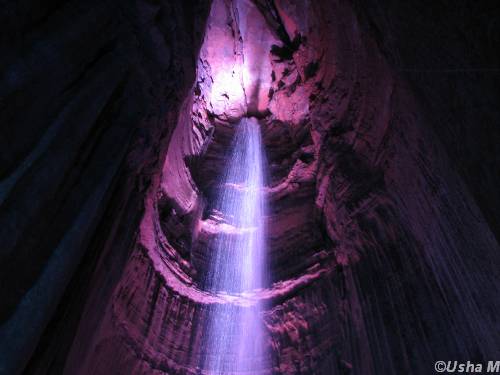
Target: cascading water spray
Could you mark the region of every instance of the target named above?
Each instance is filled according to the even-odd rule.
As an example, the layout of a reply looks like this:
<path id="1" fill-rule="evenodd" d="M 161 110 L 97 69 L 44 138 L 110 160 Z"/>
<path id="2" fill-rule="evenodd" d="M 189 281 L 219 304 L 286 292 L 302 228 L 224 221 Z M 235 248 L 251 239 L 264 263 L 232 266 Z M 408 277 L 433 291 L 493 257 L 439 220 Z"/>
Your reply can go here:
<path id="1" fill-rule="evenodd" d="M 209 267 L 205 280 L 205 289 L 229 296 L 228 302 L 214 305 L 209 314 L 209 325 L 207 329 L 206 345 L 210 354 L 206 358 L 204 368 L 215 374 L 224 374 L 241 372 L 252 373 L 260 373 L 265 365 L 265 358 L 260 304 L 257 299 L 251 297 L 254 291 L 263 286 L 265 274 L 264 206 L 263 156 L 260 129 L 256 119 L 245 119 L 235 126 L 235 135 L 228 164 L 214 208 L 213 213 L 222 222 L 218 225 L 223 228 L 215 238 L 210 247 L 212 251 Z"/>

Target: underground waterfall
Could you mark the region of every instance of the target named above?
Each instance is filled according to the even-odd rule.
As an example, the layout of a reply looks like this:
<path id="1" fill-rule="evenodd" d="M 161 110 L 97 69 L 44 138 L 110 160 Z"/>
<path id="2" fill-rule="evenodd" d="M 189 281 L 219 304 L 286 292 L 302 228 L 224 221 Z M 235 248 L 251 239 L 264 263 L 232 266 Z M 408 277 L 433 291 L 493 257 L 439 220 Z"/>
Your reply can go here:
<path id="1" fill-rule="evenodd" d="M 223 174 L 213 209 L 211 214 L 215 220 L 222 222 L 222 230 L 213 240 L 208 270 L 204 281 L 206 289 L 214 292 L 227 294 L 237 298 L 238 303 L 227 303 L 215 305 L 210 313 L 206 335 L 206 346 L 210 355 L 205 358 L 204 367 L 216 374 L 264 370 L 265 366 L 262 336 L 261 303 L 256 299 L 252 299 L 252 293 L 263 286 L 265 276 L 265 241 L 264 214 L 265 210 L 263 165 L 265 159 L 262 146 L 260 127 L 255 118 L 243 118 L 236 126 L 227 166 Z"/>

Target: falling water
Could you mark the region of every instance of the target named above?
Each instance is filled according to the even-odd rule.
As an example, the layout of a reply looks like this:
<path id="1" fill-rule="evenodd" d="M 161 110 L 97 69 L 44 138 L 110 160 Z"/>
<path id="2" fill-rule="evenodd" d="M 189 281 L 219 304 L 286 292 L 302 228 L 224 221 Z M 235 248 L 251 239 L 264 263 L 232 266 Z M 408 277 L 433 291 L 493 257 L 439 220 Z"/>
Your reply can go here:
<path id="1" fill-rule="evenodd" d="M 230 303 L 215 304 L 210 311 L 206 345 L 207 353 L 205 367 L 213 374 L 225 374 L 238 372 L 259 373 L 264 365 L 264 355 L 262 334 L 261 307 L 257 299 L 251 297 L 254 291 L 263 286 L 265 249 L 264 233 L 263 160 L 260 127 L 254 118 L 241 120 L 236 126 L 231 152 L 212 216 L 220 221 L 219 226 L 221 230 L 211 244 L 210 266 L 205 281 L 205 288 L 235 300 Z"/>

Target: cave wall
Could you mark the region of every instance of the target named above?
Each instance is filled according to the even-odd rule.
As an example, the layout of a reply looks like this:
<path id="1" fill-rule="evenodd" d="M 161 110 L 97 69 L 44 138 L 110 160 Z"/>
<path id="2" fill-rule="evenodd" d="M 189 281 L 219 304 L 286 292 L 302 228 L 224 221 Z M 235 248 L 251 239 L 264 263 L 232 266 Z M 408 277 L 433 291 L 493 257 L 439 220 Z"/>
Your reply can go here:
<path id="1" fill-rule="evenodd" d="M 485 359 L 495 355 L 498 339 L 494 313 L 498 307 L 497 268 L 498 244 L 490 227 L 456 171 L 456 161 L 450 158 L 435 132 L 435 122 L 429 120 L 427 109 L 420 103 L 418 94 L 401 73 L 390 64 L 383 51 L 356 10 L 341 2 L 329 7 L 298 2 L 296 7 L 284 2 L 282 19 L 287 30 L 297 30 L 308 39 L 292 56 L 301 83 L 282 86 L 288 104 L 306 96 L 310 99 L 306 119 L 310 126 L 318 165 L 316 179 L 316 205 L 320 211 L 320 220 L 331 242 L 336 263 L 331 280 L 336 285 L 330 299 L 336 303 L 324 316 L 338 316 L 337 327 L 323 336 L 331 338 L 331 351 L 336 351 L 335 366 L 345 366 L 355 373 L 427 373 L 431 363 L 441 357 L 452 357 Z M 295 360 L 300 363 L 304 339 L 298 339 L 295 348 Z M 307 32 L 311 18 L 322 33 Z M 306 71 L 319 64 L 314 76 L 308 79 Z M 328 327 L 326 317 L 318 326 Z M 324 369 L 325 373 L 336 373 L 333 369 Z M 299 371 L 317 371 L 306 367 Z"/>
<path id="2" fill-rule="evenodd" d="M 500 163 L 497 145 L 500 141 L 500 129 L 498 125 L 500 118 L 498 103 L 500 80 L 500 60 L 495 47 L 500 43 L 499 4 L 494 1 L 461 1 L 457 3 L 439 1 L 430 3 L 387 1 L 382 8 L 370 1 L 353 1 L 353 3 L 362 25 L 373 37 L 393 68 L 410 83 L 424 109 L 426 120 L 439 138 L 498 239 L 500 235 L 499 196 L 496 191 L 500 183 L 500 174 L 496 172 Z"/>
<path id="3" fill-rule="evenodd" d="M 138 243 L 112 296 L 98 331 L 85 344 L 86 356 L 73 354 L 66 370 L 97 373 L 128 370 L 137 373 L 205 373 L 200 365 L 211 348 L 203 347 L 202 333 L 206 318 L 214 304 L 235 302 L 206 292 L 197 284 L 197 275 L 203 267 L 206 239 L 221 229 L 202 215 L 217 176 L 224 165 L 224 151 L 231 137 L 234 120 L 249 113 L 259 115 L 269 162 L 270 182 L 267 193 L 270 204 L 268 220 L 271 285 L 255 295 L 268 307 L 261 317 L 266 329 L 270 368 L 264 373 L 357 373 L 427 373 L 437 359 L 449 357 L 480 360 L 496 356 L 499 337 L 494 315 L 498 308 L 498 243 L 427 116 L 426 109 L 404 76 L 394 68 L 354 7 L 344 2 L 242 2 L 216 1 L 210 16 L 191 98 L 187 98 L 166 156 L 163 172 L 149 191 Z M 269 47 L 263 65 L 271 74 L 252 76 L 244 65 L 246 51 L 263 39 L 247 37 L 243 18 L 268 27 L 263 40 Z M 250 110 L 247 92 L 251 87 L 267 87 L 266 111 Z M 245 17 L 258 9 L 262 16 Z"/>
<path id="4" fill-rule="evenodd" d="M 180 105 L 194 78 L 196 58 L 209 5 L 206 1 L 167 2 L 131 1 L 50 1 L 41 3 L 28 0 L 3 4 L 0 15 L 2 27 L 0 69 L 1 125 L 0 132 L 1 249 L 0 272 L 1 276 L 0 373 L 12 375 L 25 368 L 28 373 L 61 373 L 64 362 L 93 279 L 104 301 L 128 256 L 143 209 L 143 196 L 157 168 L 176 121 Z M 93 307 L 99 311 L 99 297 Z"/>
<path id="5" fill-rule="evenodd" d="M 391 2 L 382 8 L 367 1 L 215 1 L 210 11 L 208 3 L 131 2 L 118 11 L 112 2 L 99 3 L 83 12 L 75 3 L 55 3 L 52 9 L 11 5 L 20 22 L 5 24 L 18 39 L 5 59 L 7 88 L 5 120 L 22 125 L 4 130 L 2 162 L 5 197 L 1 212 L 7 252 L 1 263 L 8 280 L 2 293 L 2 369 L 6 374 L 21 369 L 31 356 L 25 373 L 110 374 L 207 374 L 200 365 L 210 349 L 203 346 L 202 334 L 207 315 L 216 304 L 235 303 L 244 308 L 241 302 L 205 292 L 198 282 L 209 238 L 222 228 L 205 216 L 237 119 L 250 114 L 259 118 L 268 160 L 269 286 L 254 295 L 267 306 L 261 318 L 266 330 L 267 374 L 430 374 L 436 360 L 451 359 L 481 361 L 499 356 L 500 340 L 497 316 L 500 300 L 498 285 L 500 261 L 496 193 L 498 164 L 494 72 L 468 70 L 460 80 L 453 71 L 464 66 L 497 64 L 489 49 L 494 43 L 494 33 L 466 54 L 483 31 L 474 15 L 487 19 L 479 5 L 466 17 L 467 4 L 439 2 L 435 9 L 414 3 Z M 463 38 L 463 33 L 471 27 L 478 33 Z M 437 22 L 442 14 L 449 15 L 450 23 Z M 33 51 L 21 59 L 18 51 Z M 81 22 L 68 22 L 74 13 Z"/>

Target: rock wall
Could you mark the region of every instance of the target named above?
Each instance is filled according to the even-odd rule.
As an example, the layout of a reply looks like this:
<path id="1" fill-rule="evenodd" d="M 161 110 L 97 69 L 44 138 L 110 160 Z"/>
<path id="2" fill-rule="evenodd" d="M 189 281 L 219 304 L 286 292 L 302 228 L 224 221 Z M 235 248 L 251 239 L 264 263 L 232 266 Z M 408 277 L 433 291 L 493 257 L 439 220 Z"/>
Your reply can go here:
<path id="1" fill-rule="evenodd" d="M 494 52 L 500 41 L 500 26 L 496 20 L 499 14 L 498 4 L 493 1 L 465 1 L 459 4 L 446 1 L 439 1 L 432 4 L 392 1 L 386 2 L 382 8 L 369 1 L 354 1 L 355 8 L 366 29 L 374 38 L 393 68 L 406 78 L 419 98 L 427 121 L 439 138 L 498 239 L 500 224 L 498 195 L 496 191 L 500 183 L 500 174 L 496 173 L 499 163 L 497 145 L 500 140 L 498 97 L 500 57 Z"/>
<path id="2" fill-rule="evenodd" d="M 267 307 L 260 317 L 266 329 L 267 374 L 431 374 L 435 360 L 485 361 L 499 356 L 500 330 L 498 324 L 500 251 L 496 237 L 496 199 L 488 200 L 496 185 L 495 161 L 499 153 L 479 146 L 490 144 L 497 134 L 488 123 L 477 139 L 465 139 L 476 123 L 471 117 L 455 128 L 453 119 L 461 113 L 475 113 L 464 107 L 445 122 L 445 114 L 453 105 L 449 85 L 401 67 L 417 60 L 433 67 L 433 56 L 446 67 L 449 62 L 446 52 L 459 56 L 466 43 L 456 36 L 452 25 L 442 27 L 448 47 L 434 43 L 425 58 L 422 44 L 432 39 L 434 25 L 419 6 L 391 3 L 383 9 L 366 1 L 258 0 L 215 0 L 208 15 L 208 6 L 197 7 L 141 2 L 114 21 L 140 41 L 133 47 L 118 38 L 136 60 L 124 59 L 142 74 L 133 81 L 144 91 L 115 100 L 105 123 L 114 130 L 116 114 L 128 115 L 137 106 L 144 110 L 133 123 L 130 142 L 109 142 L 127 155 L 106 204 L 94 201 L 105 212 L 92 231 L 94 238 L 25 372 L 35 373 L 98 374 L 208 374 L 201 364 L 210 351 L 201 338 L 207 316 L 217 304 L 234 304 L 243 310 L 259 299 Z M 206 244 L 223 226 L 208 214 L 236 121 L 243 116 L 256 116 L 261 124 L 269 174 L 266 193 L 270 208 L 267 213 L 269 274 L 266 288 L 254 292 L 249 300 L 206 292 L 199 281 L 207 260 Z M 477 94 L 483 87 L 487 96 L 485 116 L 497 118 L 490 103 L 496 95 L 489 83 L 468 80 L 459 83 Z M 206 13 L 209 19 L 198 55 L 198 42 Z M 148 93 L 145 108 L 134 102 L 141 92 Z M 16 358 L 17 369 L 29 356 L 28 350 Z M 452 5 L 441 2 L 435 6 L 445 14 Z M 33 338 L 20 334 L 27 346 L 34 347 Z M 473 167 L 482 159 L 489 160 L 477 170 Z M 90 187 L 102 180 L 91 175 Z M 463 145 L 467 152 L 462 155 L 456 145 Z M 92 149 L 87 156 L 103 157 Z M 71 277 L 71 267 L 60 265 Z M 32 227 L 45 234 L 42 224 Z M 101 159 L 102 168 L 112 168 Z"/>
<path id="3" fill-rule="evenodd" d="M 134 242 L 144 205 L 144 194 L 157 170 L 177 119 L 180 105 L 195 77 L 195 64 L 210 4 L 205 1 L 168 2 L 164 1 L 49 1 L 41 3 L 28 0 L 1 5 L 0 61 L 0 255 L 0 374 L 19 374 L 24 367 L 27 373 L 61 373 L 87 298 L 91 303 L 96 318 L 120 274 Z"/>

